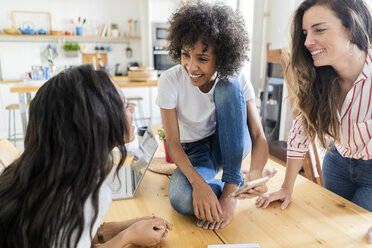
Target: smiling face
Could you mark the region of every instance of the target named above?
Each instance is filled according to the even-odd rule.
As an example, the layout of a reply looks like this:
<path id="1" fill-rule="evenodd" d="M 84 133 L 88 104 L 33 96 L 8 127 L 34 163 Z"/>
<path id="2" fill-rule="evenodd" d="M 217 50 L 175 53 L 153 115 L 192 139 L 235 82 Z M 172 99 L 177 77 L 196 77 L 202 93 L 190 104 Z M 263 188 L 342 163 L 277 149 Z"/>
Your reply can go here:
<path id="1" fill-rule="evenodd" d="M 213 85 L 217 75 L 216 66 L 216 56 L 214 53 L 213 47 L 204 45 L 200 39 L 191 47 L 183 47 L 181 53 L 181 63 L 187 72 L 188 73 L 191 84 L 200 88 L 203 92 L 207 92 L 211 89 Z"/>
<path id="2" fill-rule="evenodd" d="M 342 24 L 341 20 L 337 18 L 333 12 L 327 6 L 316 5 L 306 11 L 303 16 L 303 24 L 302 26 L 303 32 L 306 37 L 305 44 L 304 44 L 311 54 L 314 62 L 314 66 L 324 66 L 329 65 L 334 67 L 338 63 L 344 60 L 353 51 L 353 44 L 348 44 L 350 41 L 350 33 Z"/>

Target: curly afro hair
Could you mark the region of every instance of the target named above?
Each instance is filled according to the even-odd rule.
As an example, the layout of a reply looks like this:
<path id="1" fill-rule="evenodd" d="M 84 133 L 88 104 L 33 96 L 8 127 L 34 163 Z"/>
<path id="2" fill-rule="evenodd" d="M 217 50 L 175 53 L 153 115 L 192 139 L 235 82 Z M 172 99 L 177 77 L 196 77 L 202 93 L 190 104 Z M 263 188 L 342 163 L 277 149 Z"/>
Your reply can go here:
<path id="1" fill-rule="evenodd" d="M 199 1 L 195 2 L 189 2 L 180 7 L 169 19 L 169 32 L 167 38 L 169 42 L 168 50 L 171 57 L 174 61 L 180 63 L 181 57 L 181 48 L 186 47 L 193 47 L 196 42 L 200 39 L 207 46 L 212 46 L 217 57 L 216 64 L 216 69 L 221 78 L 231 76 L 241 68 L 245 60 L 249 61 L 247 54 L 249 47 L 249 42 L 248 33 L 245 27 L 245 23 L 243 18 L 238 11 L 234 11 L 232 8 L 221 3 L 211 4 Z"/>

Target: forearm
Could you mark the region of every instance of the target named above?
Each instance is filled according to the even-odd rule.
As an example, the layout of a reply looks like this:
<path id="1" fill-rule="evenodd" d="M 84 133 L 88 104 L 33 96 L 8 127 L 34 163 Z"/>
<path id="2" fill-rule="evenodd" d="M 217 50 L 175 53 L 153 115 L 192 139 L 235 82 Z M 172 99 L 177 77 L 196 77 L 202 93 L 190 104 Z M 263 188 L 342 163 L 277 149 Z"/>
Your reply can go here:
<path id="1" fill-rule="evenodd" d="M 262 171 L 264 167 L 267 162 L 269 153 L 268 148 L 268 146 L 265 138 L 261 135 L 256 138 L 256 139 L 252 141 L 252 146 L 251 159 L 250 172 L 249 174 L 252 179 L 261 177 L 262 175 Z"/>
<path id="2" fill-rule="evenodd" d="M 108 241 L 98 246 L 100 248 L 121 248 L 131 243 L 129 235 L 124 231 L 123 231 Z"/>
<path id="3" fill-rule="evenodd" d="M 190 183 L 192 187 L 201 182 L 204 182 L 204 180 L 194 168 L 190 161 L 189 160 L 181 145 L 179 142 L 167 142 L 167 148 L 170 155 L 172 159 L 177 166 L 180 171 L 184 174 Z"/>
<path id="4" fill-rule="evenodd" d="M 93 243 L 98 243 L 98 237 L 97 239 L 98 232 L 101 232 L 103 239 L 104 243 L 110 240 L 136 222 L 146 219 L 150 219 L 152 217 L 140 217 L 142 218 L 137 218 L 119 222 L 106 222 L 99 227 L 98 231 L 93 240 Z"/>
<path id="5" fill-rule="evenodd" d="M 294 186 L 295 180 L 300 169 L 302 164 L 303 159 L 287 159 L 286 170 L 285 177 L 284 181 L 282 185 L 282 188 L 286 189 L 290 192 L 293 192 L 293 188 Z"/>

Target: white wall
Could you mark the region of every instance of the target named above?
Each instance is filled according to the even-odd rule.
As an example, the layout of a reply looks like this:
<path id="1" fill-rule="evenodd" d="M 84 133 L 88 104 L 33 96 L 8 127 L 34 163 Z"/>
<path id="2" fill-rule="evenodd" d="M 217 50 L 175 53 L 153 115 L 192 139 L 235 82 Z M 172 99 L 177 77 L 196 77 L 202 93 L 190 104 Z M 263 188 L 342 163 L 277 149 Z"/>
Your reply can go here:
<path id="1" fill-rule="evenodd" d="M 46 11 L 51 13 L 52 29 L 65 31 L 73 29 L 73 25 L 69 22 L 72 18 L 76 23 L 79 16 L 87 20 L 84 26 L 84 33 L 88 35 L 96 35 L 103 23 L 118 23 L 121 34 L 128 33 L 129 30 L 128 19 L 138 20 L 142 28 L 143 16 L 141 12 L 142 9 L 140 5 L 143 1 L 129 0 L 124 1 L 118 0 L 109 0 L 104 2 L 96 0 L 83 0 L 75 1 L 71 0 L 59 1 L 37 0 L 33 1 L 22 0 L 6 1 L 5 4 L 1 4 L 0 13 L 0 29 L 7 27 L 11 27 L 11 11 L 16 10 L 39 11 Z M 79 44 L 86 48 L 86 52 L 93 51 L 95 46 L 111 46 L 114 50 L 108 54 L 108 62 L 113 68 L 116 63 L 121 63 L 122 68 L 126 68 L 128 62 L 136 61 L 141 63 L 143 62 L 141 45 L 141 41 L 133 40 L 119 44 L 113 44 L 105 42 L 85 42 L 79 40 Z M 9 51 L 9 44 L 14 44 L 13 48 L 16 53 L 18 47 L 26 47 L 30 49 L 30 54 L 32 49 L 37 50 L 41 55 L 49 43 L 57 44 L 59 55 L 55 60 L 57 66 L 81 64 L 81 58 L 66 58 L 62 49 L 62 40 L 56 40 L 51 42 L 39 42 L 31 44 L 28 42 L 0 42 L 0 60 L 3 50 Z M 133 57 L 129 59 L 125 55 L 125 49 L 128 42 L 133 49 Z M 15 61 L 22 59 L 22 57 L 14 56 L 14 60 L 9 63 L 16 63 Z M 35 58 L 37 64 L 39 58 Z M 47 65 L 46 60 L 42 63 Z"/>
<path id="2" fill-rule="evenodd" d="M 23 0 L 16 0 L 10 1 L 0 0 L 0 33 L 3 28 L 8 28 L 12 26 L 11 15 L 11 11 L 15 10 L 38 11 L 46 11 L 51 13 L 51 25 L 54 30 L 70 30 L 74 27 L 70 24 L 70 19 L 74 19 L 76 23 L 78 17 L 86 18 L 87 20 L 84 26 L 84 33 L 93 35 L 98 31 L 100 26 L 105 23 L 117 23 L 122 34 L 128 33 L 129 30 L 128 19 L 139 20 L 141 40 L 133 40 L 129 41 L 130 45 L 133 49 L 133 57 L 129 59 L 125 54 L 125 49 L 128 45 L 127 42 L 119 43 L 101 42 L 85 42 L 79 40 L 79 44 L 85 47 L 86 52 L 92 51 L 96 45 L 105 47 L 111 46 L 113 51 L 108 53 L 108 64 L 113 68 L 116 63 L 120 63 L 123 69 L 127 67 L 128 62 L 136 61 L 147 66 L 149 66 L 148 53 L 142 49 L 147 44 L 150 38 L 147 32 L 149 4 L 149 0 L 109 0 L 105 1 L 91 0 L 68 0 L 60 1 L 38 0 L 31 1 Z M 23 79 L 26 72 L 31 70 L 31 66 L 35 64 L 41 64 L 45 66 L 49 65 L 43 55 L 46 48 L 49 43 L 57 45 L 59 56 L 55 59 L 55 63 L 60 69 L 67 65 L 80 65 L 82 60 L 81 56 L 76 58 L 67 58 L 61 48 L 63 41 L 61 40 L 45 41 L 39 40 L 35 42 L 11 41 L 0 40 L 0 60 L 16 70 L 12 73 L 8 73 L 11 71 L 2 72 L 9 79 Z M 8 104 L 18 102 L 17 94 L 9 92 L 10 84 L 0 84 L 0 139 L 7 137 L 8 121 L 8 114 L 4 107 Z M 128 88 L 123 90 L 126 96 L 142 96 L 145 100 L 144 104 L 145 116 L 149 114 L 148 106 L 149 102 L 148 91 L 141 88 Z M 16 115 L 18 132 L 21 132 L 21 127 L 18 110 Z M 159 120 L 160 116 L 156 116 L 155 110 L 153 116 Z M 154 92 L 153 101 L 156 95 Z M 0 80 L 2 80 L 1 75 L 0 71 Z"/>
<path id="3" fill-rule="evenodd" d="M 260 91 L 263 91 L 266 71 L 266 44 L 271 42 L 271 49 L 278 49 L 288 47 L 290 34 L 290 22 L 294 11 L 302 0 L 255 0 L 254 5 L 254 15 L 252 47 L 251 79 L 253 85 L 257 96 L 258 96 Z M 292 123 L 291 111 L 288 100 L 286 98 L 288 94 L 285 86 L 284 88 L 282 106 L 282 112 L 280 126 L 280 135 L 279 139 L 283 140 L 287 139 L 288 133 Z"/>

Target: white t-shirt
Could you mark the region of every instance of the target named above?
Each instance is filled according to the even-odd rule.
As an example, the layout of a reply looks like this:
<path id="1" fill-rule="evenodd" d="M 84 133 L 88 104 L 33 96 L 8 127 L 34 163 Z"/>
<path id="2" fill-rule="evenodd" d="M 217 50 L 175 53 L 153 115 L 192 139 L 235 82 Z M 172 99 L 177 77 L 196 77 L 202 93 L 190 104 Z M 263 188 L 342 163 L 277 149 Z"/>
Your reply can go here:
<path id="1" fill-rule="evenodd" d="M 112 192 L 109 186 L 104 182 L 101 187 L 99 193 L 99 209 L 97 217 L 92 230 L 92 237 L 94 237 L 107 212 L 112 201 Z M 84 214 L 85 220 L 83 232 L 81 237 L 78 243 L 77 248 L 84 248 L 91 247 L 91 236 L 89 232 L 94 213 L 94 210 L 92 202 L 92 197 L 90 196 L 87 200 L 84 206 Z M 72 238 L 71 246 L 73 246 L 76 239 L 74 236 L 74 232 Z"/>
<path id="2" fill-rule="evenodd" d="M 155 103 L 161 108 L 166 109 L 172 109 L 176 108 L 177 112 L 181 143 L 187 143 L 197 141 L 209 136 L 215 132 L 216 124 L 215 106 L 213 97 L 215 86 L 218 82 L 218 77 L 212 89 L 208 93 L 204 93 L 197 87 L 192 85 L 186 71 L 182 65 L 177 65 L 162 73 L 158 81 L 158 95 Z M 245 100 L 247 101 L 254 98 L 254 91 L 252 85 L 247 80 L 244 73 L 236 74 L 236 77 L 240 83 L 243 91 Z"/>

